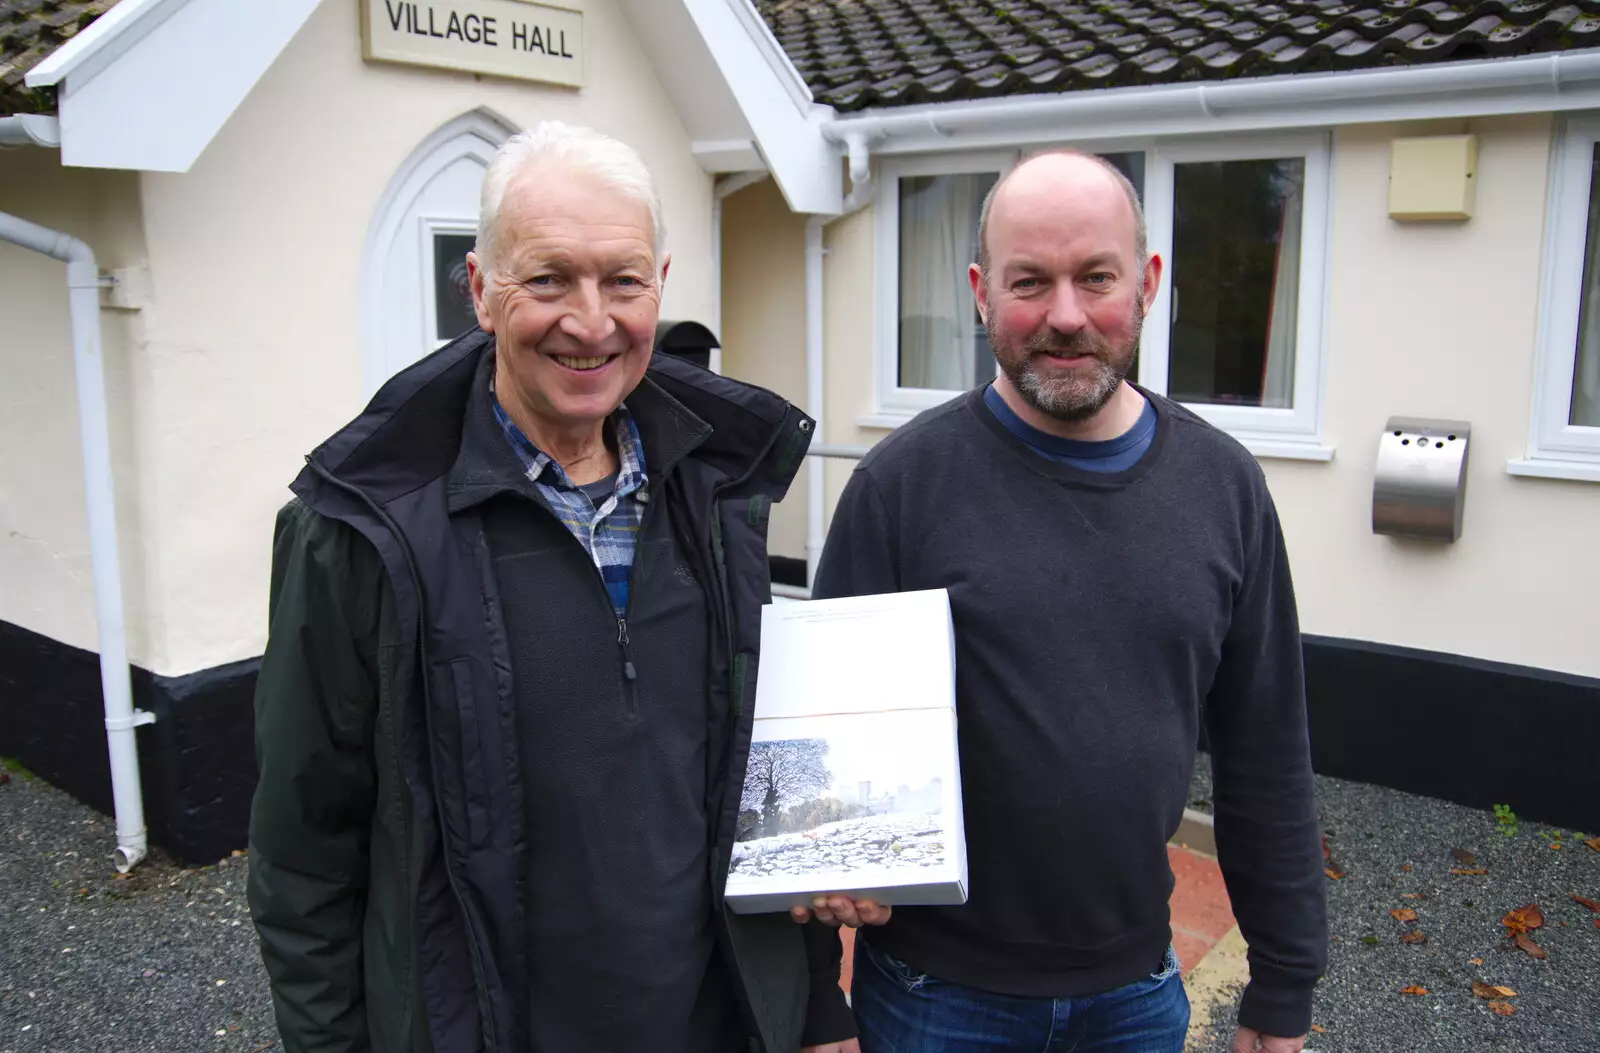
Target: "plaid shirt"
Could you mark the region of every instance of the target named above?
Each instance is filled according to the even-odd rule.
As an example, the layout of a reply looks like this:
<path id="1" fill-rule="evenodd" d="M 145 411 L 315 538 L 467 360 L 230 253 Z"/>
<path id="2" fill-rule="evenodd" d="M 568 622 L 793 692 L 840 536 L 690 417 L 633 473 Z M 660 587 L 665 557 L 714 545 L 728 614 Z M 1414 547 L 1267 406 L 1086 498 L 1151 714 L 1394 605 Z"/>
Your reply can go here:
<path id="1" fill-rule="evenodd" d="M 493 412 L 515 454 L 523 464 L 527 478 L 534 483 L 550 507 L 583 546 L 595 564 L 619 620 L 627 610 L 630 572 L 645 506 L 649 497 L 642 442 L 636 425 L 626 407 L 619 407 L 610 419 L 615 429 L 620 466 L 612 494 L 597 507 L 585 491 L 571 481 L 559 463 L 533 445 L 494 399 Z"/>

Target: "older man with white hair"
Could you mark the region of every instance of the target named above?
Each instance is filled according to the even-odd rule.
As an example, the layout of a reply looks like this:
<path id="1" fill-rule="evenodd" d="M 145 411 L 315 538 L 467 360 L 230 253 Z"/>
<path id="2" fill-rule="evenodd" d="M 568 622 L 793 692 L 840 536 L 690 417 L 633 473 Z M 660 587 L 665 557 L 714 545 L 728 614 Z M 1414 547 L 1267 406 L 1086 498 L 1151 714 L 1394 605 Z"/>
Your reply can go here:
<path id="1" fill-rule="evenodd" d="M 285 1050 L 402 1053 L 649 1051 L 709 1053 L 855 1050 L 854 1027 L 824 941 L 783 915 L 733 916 L 721 899 L 750 739 L 760 605 L 767 595 L 765 515 L 788 488 L 811 438 L 811 420 L 776 396 L 651 352 L 668 264 L 659 201 L 649 172 L 632 148 L 590 131 L 548 123 L 505 144 L 486 173 L 476 250 L 467 258 L 479 327 L 389 380 L 359 417 L 312 452 L 276 525 L 268 644 L 256 693 L 259 784 L 252 813 L 250 896 Z"/>

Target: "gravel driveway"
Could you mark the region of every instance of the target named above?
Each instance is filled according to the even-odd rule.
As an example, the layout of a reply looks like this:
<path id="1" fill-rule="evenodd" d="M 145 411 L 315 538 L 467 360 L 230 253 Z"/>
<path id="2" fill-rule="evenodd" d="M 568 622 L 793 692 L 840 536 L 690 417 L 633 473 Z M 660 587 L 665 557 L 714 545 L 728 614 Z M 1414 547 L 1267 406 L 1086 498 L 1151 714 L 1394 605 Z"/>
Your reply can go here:
<path id="1" fill-rule="evenodd" d="M 1318 777 L 1317 796 L 1333 865 L 1344 877 L 1329 880 L 1330 967 L 1318 990 L 1313 1019 L 1324 1031 L 1312 1034 L 1306 1048 L 1313 1053 L 1524 1051 L 1528 1053 L 1595 1053 L 1600 1050 L 1600 932 L 1593 912 L 1569 898 L 1575 894 L 1600 902 L 1600 855 L 1572 832 L 1521 821 L 1510 836 L 1492 813 L 1357 783 Z M 1540 904 L 1545 924 L 1528 935 L 1548 956 L 1538 961 L 1510 944 L 1500 918 L 1530 902 Z M 1474 981 L 1515 990 L 1516 996 L 1496 999 L 1513 1007 L 1513 1015 L 1499 1016 L 1471 990 Z M 1203 758 L 1191 792 L 1191 806 L 1209 809 L 1209 774 Z M 1224 1053 L 1225 1035 L 1215 1034 L 1191 1053 Z M 1230 1004 L 1215 1013 L 1230 1034 L 1235 1012 Z M 1390 910 L 1416 911 L 1415 921 L 1397 921 Z M 1407 944 L 1399 937 L 1413 929 L 1424 934 L 1420 942 Z M 1472 854 L 1468 862 L 1454 857 L 1453 848 Z M 1405 987 L 1423 988 L 1427 994 L 1401 994 Z M 1451 870 L 1487 870 L 1485 874 L 1451 874 Z"/>
<path id="2" fill-rule="evenodd" d="M 117 877 L 109 859 L 116 840 L 112 821 L 33 777 L 17 774 L 0 788 L 0 1050 L 4 1053 L 185 1053 L 216 1050 L 255 1053 L 278 1048 L 265 975 L 244 898 L 245 859 L 232 857 L 206 869 L 179 869 L 158 854 L 140 864 L 126 880 Z"/>
<path id="3" fill-rule="evenodd" d="M 1314 1019 L 1325 1030 L 1310 1037 L 1312 1053 L 1460 1053 L 1465 1050 L 1590 1053 L 1600 1050 L 1600 933 L 1589 910 L 1569 898 L 1574 892 L 1600 902 L 1600 856 L 1572 834 L 1524 822 L 1508 837 L 1490 813 L 1369 786 L 1319 778 L 1318 795 L 1333 862 L 1345 876 L 1329 883 L 1333 940 L 1328 974 L 1319 988 Z M 115 878 L 108 856 L 115 841 L 111 821 L 36 779 L 18 775 L 0 789 L 0 1053 L 59 1053 L 237 1051 L 264 1053 L 277 1047 L 267 988 L 244 898 L 246 859 L 237 856 L 203 869 L 177 869 L 158 854 L 125 879 Z M 1530 936 L 1549 956 L 1540 962 L 1508 944 L 1500 918 L 1531 901 L 1540 904 L 1546 922 Z M 1470 990 L 1474 980 L 1515 990 L 1513 1016 L 1498 1016 Z M 1233 1005 L 1219 1006 L 1213 1018 L 1227 1023 L 1191 1053 L 1223 1053 L 1233 1017 Z M 1190 798 L 1198 806 L 1208 806 L 1209 781 L 1203 757 Z M 1415 910 L 1416 921 L 1396 921 L 1389 910 Z M 1411 929 L 1424 933 L 1422 942 L 1404 944 L 1399 937 Z M 1473 853 L 1472 867 L 1452 857 L 1456 847 Z M 1451 875 L 1450 869 L 1486 869 L 1484 875 Z M 1408 985 L 1427 989 L 1425 996 L 1400 993 Z"/>

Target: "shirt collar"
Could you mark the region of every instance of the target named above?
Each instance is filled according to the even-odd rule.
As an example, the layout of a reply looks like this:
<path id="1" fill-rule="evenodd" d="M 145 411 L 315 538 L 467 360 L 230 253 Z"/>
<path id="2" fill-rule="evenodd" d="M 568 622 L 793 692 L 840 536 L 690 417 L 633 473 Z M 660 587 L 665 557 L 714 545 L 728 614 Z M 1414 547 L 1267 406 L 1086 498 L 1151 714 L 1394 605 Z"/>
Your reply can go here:
<path id="1" fill-rule="evenodd" d="M 639 490 L 641 500 L 646 499 L 648 478 L 645 469 L 644 450 L 637 425 L 626 405 L 619 405 L 608 419 L 616 437 L 619 465 L 615 493 L 619 498 Z M 491 404 L 494 415 L 509 445 L 522 464 L 526 476 L 531 482 L 553 485 L 561 489 L 578 489 L 558 462 L 532 443 L 506 412 L 493 393 L 491 381 Z"/>

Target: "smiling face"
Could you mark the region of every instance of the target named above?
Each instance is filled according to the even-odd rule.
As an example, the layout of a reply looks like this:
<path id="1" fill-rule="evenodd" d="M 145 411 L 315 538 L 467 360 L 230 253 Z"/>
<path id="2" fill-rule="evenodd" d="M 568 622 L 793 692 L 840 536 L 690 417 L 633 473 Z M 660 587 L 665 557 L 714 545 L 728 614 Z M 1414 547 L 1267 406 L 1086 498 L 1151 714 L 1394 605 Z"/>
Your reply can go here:
<path id="1" fill-rule="evenodd" d="M 1098 162 L 1082 157 L 1061 155 L 1040 157 L 1012 173 L 992 200 L 987 231 L 987 274 L 974 265 L 970 280 L 998 365 L 1011 386 L 1036 412 L 1064 423 L 1091 419 L 1110 401 L 1131 368 L 1137 352 L 1144 315 L 1159 280 L 1160 260 L 1153 258 L 1141 269 L 1137 246 L 1137 218 L 1122 186 Z"/>
<path id="2" fill-rule="evenodd" d="M 667 260 L 656 262 L 649 206 L 585 175 L 546 164 L 522 171 L 506 189 L 487 259 L 468 254 L 474 304 L 480 327 L 496 337 L 496 393 L 512 418 L 538 432 L 572 438 L 599 431 L 604 421 L 641 382 L 651 357 Z"/>

